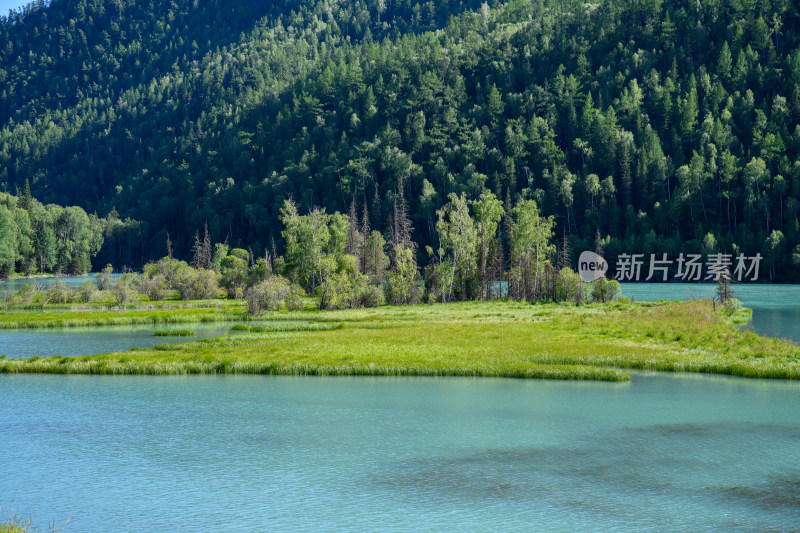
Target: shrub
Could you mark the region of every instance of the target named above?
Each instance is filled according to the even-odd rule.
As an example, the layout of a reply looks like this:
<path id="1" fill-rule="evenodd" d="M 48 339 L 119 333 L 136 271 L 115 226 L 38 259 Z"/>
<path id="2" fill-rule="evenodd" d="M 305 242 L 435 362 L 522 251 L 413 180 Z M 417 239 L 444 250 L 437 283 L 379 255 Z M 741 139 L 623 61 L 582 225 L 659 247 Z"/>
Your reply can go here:
<path id="1" fill-rule="evenodd" d="M 282 255 L 274 259 L 272 266 L 272 272 L 279 275 L 287 275 L 286 273 L 287 267 L 286 262 Z"/>
<path id="2" fill-rule="evenodd" d="M 324 283 L 317 287 L 316 292 L 319 297 L 319 309 L 345 309 L 354 307 L 356 301 L 353 281 L 350 275 L 345 272 L 341 272 L 328 276 Z"/>
<path id="3" fill-rule="evenodd" d="M 234 257 L 241 259 L 247 263 L 250 259 L 250 255 L 248 251 L 243 249 L 237 248 L 233 248 L 235 249 L 231 249 L 228 255 Z"/>
<path id="4" fill-rule="evenodd" d="M 592 297 L 595 302 L 608 302 L 613 301 L 616 296 L 620 293 L 620 283 L 616 280 L 609 280 L 604 277 L 597 280 L 593 283 Z"/>
<path id="5" fill-rule="evenodd" d="M 26 284 L 20 287 L 13 299 L 17 303 L 29 303 L 34 300 L 36 292 L 36 287 L 32 284 Z"/>
<path id="6" fill-rule="evenodd" d="M 167 295 L 169 288 L 165 276 L 162 274 L 156 274 L 152 276 L 146 275 L 142 275 L 139 281 L 139 292 L 147 296 L 152 301 L 156 301 L 163 300 Z"/>
<path id="7" fill-rule="evenodd" d="M 136 293 L 132 288 L 124 284 L 117 283 L 112 289 L 111 292 L 115 301 L 119 304 L 124 304 L 135 299 Z"/>
<path id="8" fill-rule="evenodd" d="M 143 268 L 143 274 L 149 277 L 154 277 L 159 274 L 164 276 L 166 283 L 169 288 L 175 289 L 174 284 L 175 278 L 182 269 L 190 267 L 185 261 L 182 261 L 165 257 L 154 263 L 148 263 Z"/>
<path id="9" fill-rule="evenodd" d="M 246 260 L 234 255 L 230 255 L 221 260 L 221 274 L 220 285 L 226 289 L 229 297 L 234 298 L 244 287 L 248 277 L 248 265 Z M 240 249 L 234 249 L 234 253 Z"/>
<path id="10" fill-rule="evenodd" d="M 107 265 L 97 276 L 95 282 L 98 290 L 102 291 L 111 289 L 113 268 L 111 264 L 107 264 Z"/>
<path id="11" fill-rule="evenodd" d="M 396 255 L 396 270 L 387 274 L 386 297 L 386 301 L 393 305 L 412 305 L 419 302 L 419 289 L 417 285 L 417 268 L 413 258 L 413 252 L 409 249 L 400 247 L 397 251 Z"/>
<path id="12" fill-rule="evenodd" d="M 723 306 L 725 313 L 729 316 L 733 316 L 743 308 L 741 301 L 735 298 L 729 298 L 724 302 Z"/>
<path id="13" fill-rule="evenodd" d="M 415 277 L 408 277 L 392 272 L 386 274 L 385 297 L 386 302 L 392 305 L 411 305 L 419 303 L 419 289 L 417 285 Z"/>
<path id="14" fill-rule="evenodd" d="M 95 299 L 97 295 L 97 291 L 95 290 L 96 284 L 90 281 L 86 281 L 80 285 L 76 292 L 77 301 L 85 303 L 89 303 Z"/>
<path id="15" fill-rule="evenodd" d="M 581 302 L 586 299 L 586 286 L 581 279 L 579 274 L 575 272 L 569 267 L 565 267 L 560 270 L 556 276 L 554 296 L 555 301 L 568 301 Z"/>
<path id="16" fill-rule="evenodd" d="M 296 284 L 292 284 L 290 290 L 289 294 L 285 298 L 285 302 L 287 310 L 292 311 L 302 310 L 304 307 L 304 301 L 305 293 L 302 288 Z"/>
<path id="17" fill-rule="evenodd" d="M 2 299 L 3 303 L 4 311 L 8 311 L 8 306 L 13 300 L 13 296 L 9 291 L 5 290 L 3 291 L 2 292 Z"/>
<path id="18" fill-rule="evenodd" d="M 123 304 L 136 299 L 137 292 L 133 287 L 139 284 L 139 281 L 135 275 L 125 274 L 111 284 L 111 292 L 115 301 L 119 304 Z"/>
<path id="19" fill-rule="evenodd" d="M 362 287 L 359 296 L 359 305 L 368 308 L 378 307 L 384 304 L 385 302 L 384 294 L 382 288 L 375 285 L 369 284 Z"/>
<path id="20" fill-rule="evenodd" d="M 173 282 L 173 286 L 179 293 L 182 300 L 196 300 L 216 298 L 219 292 L 219 278 L 217 273 L 212 270 L 204 269 L 195 269 L 187 265 L 180 268 L 175 274 Z"/>
<path id="21" fill-rule="evenodd" d="M 281 276 L 273 275 L 268 279 L 248 289 L 245 295 L 248 307 L 248 312 L 253 315 L 257 314 L 265 310 L 274 311 L 278 310 L 282 302 L 291 293 L 291 286 L 288 280 Z"/>
<path id="22" fill-rule="evenodd" d="M 212 269 L 219 272 L 221 269 L 221 263 L 224 258 L 228 256 L 229 246 L 223 243 L 218 243 L 214 245 L 214 251 L 212 257 Z"/>
<path id="23" fill-rule="evenodd" d="M 70 295 L 68 290 L 65 284 L 59 280 L 56 281 L 47 292 L 46 299 L 51 302 L 56 303 L 67 303 L 70 299 Z"/>
<path id="24" fill-rule="evenodd" d="M 267 279 L 273 272 L 269 260 L 266 258 L 259 258 L 249 270 L 246 285 L 249 287 L 257 284 Z M 280 272 L 276 272 L 276 274 L 280 274 Z"/>
<path id="25" fill-rule="evenodd" d="M 392 305 L 412 305 L 418 303 L 419 294 L 415 279 L 405 277 L 393 272 L 388 272 L 386 280 L 386 301 Z"/>

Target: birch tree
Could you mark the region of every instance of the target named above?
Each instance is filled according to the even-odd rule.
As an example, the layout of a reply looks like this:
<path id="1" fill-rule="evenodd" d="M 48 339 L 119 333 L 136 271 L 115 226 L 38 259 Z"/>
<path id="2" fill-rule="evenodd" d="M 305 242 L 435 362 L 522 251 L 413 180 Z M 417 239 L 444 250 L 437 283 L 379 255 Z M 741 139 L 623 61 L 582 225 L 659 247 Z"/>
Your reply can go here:
<path id="1" fill-rule="evenodd" d="M 478 200 L 472 202 L 473 211 L 475 215 L 475 223 L 477 234 L 477 244 L 478 266 L 480 282 L 480 299 L 485 298 L 487 293 L 487 267 L 489 248 L 496 236 L 499 223 L 504 213 L 502 202 L 490 191 L 484 190 Z"/>
<path id="2" fill-rule="evenodd" d="M 554 222 L 553 217 L 542 217 L 534 200 L 521 200 L 512 210 L 513 223 L 512 244 L 512 265 L 514 265 L 515 275 L 520 290 L 519 297 L 536 300 L 539 296 L 539 283 L 543 268 L 549 256 L 553 253 L 555 248 L 552 243 Z"/>
<path id="3" fill-rule="evenodd" d="M 459 273 L 462 281 L 475 269 L 477 234 L 474 222 L 470 215 L 467 201 L 464 193 L 459 196 L 452 192 L 449 196 L 450 202 L 437 211 L 438 219 L 436 227 L 440 242 L 440 257 L 446 257 L 451 269 L 451 274 L 446 292 L 443 296 L 443 301 L 449 300 L 452 296 L 453 286 L 457 272 Z"/>

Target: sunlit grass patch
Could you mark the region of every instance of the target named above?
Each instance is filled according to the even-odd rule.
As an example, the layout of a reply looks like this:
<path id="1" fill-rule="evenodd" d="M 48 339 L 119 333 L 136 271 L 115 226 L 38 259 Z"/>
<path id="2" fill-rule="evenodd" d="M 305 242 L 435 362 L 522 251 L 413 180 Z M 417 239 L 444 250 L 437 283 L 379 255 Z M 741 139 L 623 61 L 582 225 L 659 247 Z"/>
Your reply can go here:
<path id="1" fill-rule="evenodd" d="M 742 376 L 800 379 L 800 349 L 791 343 L 737 330 L 730 318 L 714 312 L 710 301 L 643 303 L 626 303 L 606 305 L 530 304 L 522 302 L 477 302 L 323 312 L 315 311 L 269 313 L 258 317 L 258 321 L 234 325 L 234 335 L 83 358 L 17 359 L 0 360 L 0 372 L 20 372 L 153 374 L 230 373 L 325 375 L 384 375 L 483 376 L 556 379 L 629 380 L 626 369 L 716 373 Z"/>
<path id="2" fill-rule="evenodd" d="M 325 331 L 343 328 L 344 324 L 340 322 L 325 322 L 321 323 L 301 322 L 286 322 L 264 325 L 238 324 L 231 329 L 236 332 L 255 333 L 280 332 L 309 331 Z"/>
<path id="3" fill-rule="evenodd" d="M 161 337 L 188 337 L 195 336 L 198 334 L 196 332 L 191 330 L 185 329 L 179 329 L 177 330 L 160 330 L 154 332 L 154 336 Z"/>

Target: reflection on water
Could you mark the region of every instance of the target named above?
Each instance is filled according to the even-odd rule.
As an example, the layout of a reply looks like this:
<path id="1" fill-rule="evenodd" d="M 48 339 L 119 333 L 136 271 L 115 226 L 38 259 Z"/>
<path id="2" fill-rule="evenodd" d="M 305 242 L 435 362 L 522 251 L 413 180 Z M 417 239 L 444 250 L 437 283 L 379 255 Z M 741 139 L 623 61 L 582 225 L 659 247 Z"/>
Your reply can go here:
<path id="1" fill-rule="evenodd" d="M 0 502 L 4 513 L 13 507 L 45 522 L 74 516 L 69 526 L 77 531 L 294 530 L 430 530 L 643 531 L 795 530 L 800 524 L 800 383 L 641 373 L 625 384 L 446 378 L 353 378 L 237 376 L 214 377 L 0 376 L 0 437 L 4 455 Z"/>

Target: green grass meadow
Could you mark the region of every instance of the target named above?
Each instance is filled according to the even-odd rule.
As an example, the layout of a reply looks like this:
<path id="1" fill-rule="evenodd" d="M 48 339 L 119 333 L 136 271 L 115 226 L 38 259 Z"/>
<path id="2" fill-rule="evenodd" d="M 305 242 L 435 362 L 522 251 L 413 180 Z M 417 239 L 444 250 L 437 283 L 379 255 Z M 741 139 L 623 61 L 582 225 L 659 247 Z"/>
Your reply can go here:
<path id="1" fill-rule="evenodd" d="M 800 379 L 800 348 L 789 342 L 738 330 L 732 320 L 713 310 L 710 301 L 590 304 L 533 304 L 501 301 L 459 303 L 335 311 L 274 312 L 258 316 L 258 324 L 237 324 L 230 336 L 94 356 L 17 359 L 0 359 L 0 372 L 80 373 L 87 374 L 152 374 L 230 373 L 247 374 L 470 376 L 619 381 L 631 379 L 626 369 L 713 373 L 758 378 Z M 193 308 L 49 313 L 11 313 L 0 316 L 0 327 L 21 327 L 45 327 L 79 325 L 168 323 L 241 320 L 245 317 L 236 309 Z"/>

